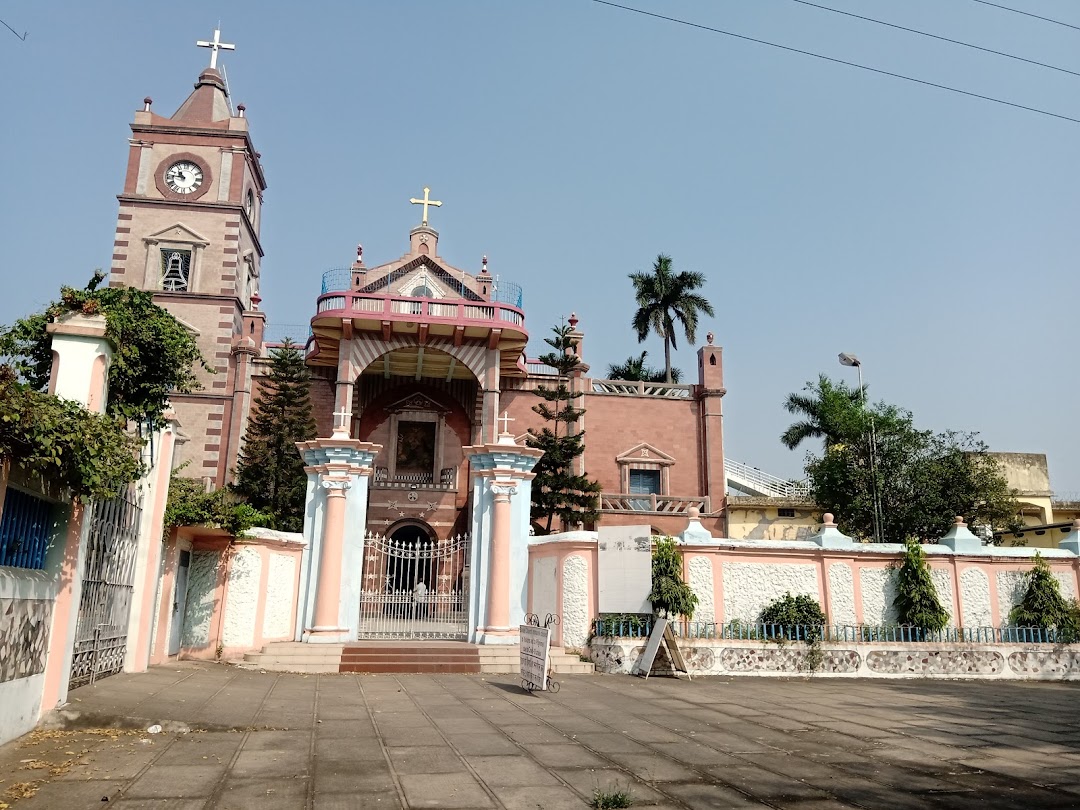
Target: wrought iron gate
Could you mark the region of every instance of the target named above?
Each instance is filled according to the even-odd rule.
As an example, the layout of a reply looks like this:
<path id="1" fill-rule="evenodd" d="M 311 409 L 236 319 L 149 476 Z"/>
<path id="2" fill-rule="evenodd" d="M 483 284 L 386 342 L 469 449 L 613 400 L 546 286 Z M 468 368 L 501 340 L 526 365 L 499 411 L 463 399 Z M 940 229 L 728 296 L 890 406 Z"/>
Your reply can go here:
<path id="1" fill-rule="evenodd" d="M 364 566 L 359 637 L 371 639 L 465 639 L 468 633 L 468 536 L 463 534 L 439 541 L 388 538 L 375 534 L 367 534 L 364 547 Z"/>
<path id="2" fill-rule="evenodd" d="M 111 500 L 93 502 L 90 507 L 90 528 L 82 580 L 82 589 L 69 688 L 92 684 L 97 679 L 122 671 L 126 651 L 128 622 L 131 606 L 141 510 L 132 489 L 128 494 Z"/>

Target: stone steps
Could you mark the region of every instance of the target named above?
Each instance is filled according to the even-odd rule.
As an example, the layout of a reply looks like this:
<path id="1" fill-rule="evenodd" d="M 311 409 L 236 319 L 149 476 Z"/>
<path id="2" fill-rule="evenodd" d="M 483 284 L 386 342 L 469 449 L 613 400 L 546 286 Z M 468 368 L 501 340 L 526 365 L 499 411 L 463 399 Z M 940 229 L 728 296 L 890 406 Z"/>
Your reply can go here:
<path id="1" fill-rule="evenodd" d="M 240 667 L 274 672 L 323 673 L 438 673 L 515 674 L 519 673 L 519 650 L 517 645 L 476 645 L 451 641 L 416 642 L 412 641 L 363 641 L 346 644 L 323 645 L 294 642 L 278 642 L 267 645 L 261 652 L 244 654 L 243 660 L 231 662 Z M 594 664 L 580 661 L 579 657 L 554 646 L 550 652 L 550 666 L 553 674 L 586 674 L 594 672 Z"/>

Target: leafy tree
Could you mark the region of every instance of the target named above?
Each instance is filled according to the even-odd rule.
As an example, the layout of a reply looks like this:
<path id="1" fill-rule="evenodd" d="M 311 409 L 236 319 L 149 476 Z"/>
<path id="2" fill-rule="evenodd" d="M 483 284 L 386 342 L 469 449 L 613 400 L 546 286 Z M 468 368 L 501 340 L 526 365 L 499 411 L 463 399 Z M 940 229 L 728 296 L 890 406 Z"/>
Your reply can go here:
<path id="1" fill-rule="evenodd" d="M 289 531 L 302 531 L 307 483 L 303 460 L 294 444 L 315 438 L 317 431 L 310 398 L 310 375 L 298 347 L 288 339 L 271 354 L 271 368 L 253 407 L 238 465 L 234 490 L 245 498 L 252 506 L 271 515 L 273 528 Z"/>
<path id="2" fill-rule="evenodd" d="M 644 364 L 648 353 L 643 350 L 639 356 L 630 356 L 623 363 L 610 365 L 608 369 L 608 379 L 618 380 L 654 382 L 655 383 L 666 382 L 666 372 Z M 677 368 L 671 368 L 672 383 L 679 383 L 682 376 L 681 370 Z"/>
<path id="3" fill-rule="evenodd" d="M 169 392 L 187 392 L 199 388 L 192 366 L 205 363 L 192 336 L 170 313 L 154 304 L 151 293 L 127 288 L 98 288 L 105 275 L 98 270 L 84 289 L 62 288 L 60 300 L 0 331 L 0 439 L 0 456 L 49 476 L 80 498 L 111 498 L 121 493 L 144 473 L 139 457 L 141 428 L 162 426 Z M 109 395 L 105 414 L 92 414 L 73 402 L 47 394 L 52 364 L 52 337 L 48 334 L 47 325 L 70 313 L 104 314 L 107 334 L 115 349 L 109 371 Z M 128 428 L 132 422 L 139 424 L 139 432 Z"/>
<path id="4" fill-rule="evenodd" d="M 171 313 L 155 304 L 151 292 L 128 287 L 98 288 L 105 276 L 99 269 L 83 290 L 62 287 L 60 300 L 52 303 L 44 311 L 20 320 L 0 333 L 0 354 L 10 358 L 12 367 L 31 390 L 47 391 L 52 362 L 51 341 L 47 326 L 67 313 L 78 312 L 86 315 L 103 314 L 106 320 L 106 336 L 114 344 L 114 354 L 109 370 L 107 411 L 118 419 L 149 423 L 155 427 L 161 427 L 169 395 L 174 392 L 189 393 L 201 387 L 195 375 L 195 365 L 210 371 L 193 335 Z"/>
<path id="5" fill-rule="evenodd" d="M 652 557 L 652 590 L 649 596 L 655 612 L 663 617 L 669 618 L 681 616 L 691 620 L 699 600 L 698 597 L 684 580 L 682 558 L 675 540 L 669 536 L 656 539 Z"/>
<path id="6" fill-rule="evenodd" d="M 803 639 L 809 641 L 819 640 L 821 636 L 821 629 L 828 621 L 819 603 L 812 597 L 805 594 L 793 595 L 789 591 L 783 596 L 773 601 L 763 609 L 759 617 L 759 622 L 764 625 L 765 637 L 770 638 Z"/>
<path id="7" fill-rule="evenodd" d="M 1027 586 L 1021 601 L 1010 611 L 1009 620 L 1012 625 L 1057 630 L 1059 642 L 1070 643 L 1080 642 L 1080 607 L 1075 600 L 1067 600 L 1060 591 L 1060 584 L 1044 558 L 1036 551 L 1035 565 L 1027 575 Z"/>
<path id="8" fill-rule="evenodd" d="M 574 431 L 574 425 L 586 411 L 573 405 L 583 394 L 569 390 L 567 381 L 581 362 L 572 350 L 574 344 L 571 327 L 564 325 L 553 328 L 554 337 L 544 339 L 553 351 L 540 356 L 540 361 L 556 369 L 559 377 L 557 387 L 539 386 L 535 392 L 543 401 L 531 409 L 552 425 L 538 432 L 530 427 L 526 445 L 545 451 L 534 469 L 531 516 L 533 521 L 543 522 L 545 532 L 550 533 L 554 518 L 558 517 L 567 525 L 595 522 L 598 517 L 600 485 L 586 475 L 574 473 L 575 463 L 584 451 L 584 431 Z"/>
<path id="9" fill-rule="evenodd" d="M 897 573 L 896 595 L 894 601 L 899 623 L 931 631 L 939 631 L 948 624 L 948 614 L 940 602 L 922 546 L 916 539 L 911 538 L 906 541 L 904 554 Z"/>
<path id="10" fill-rule="evenodd" d="M 671 361 L 671 350 L 677 347 L 676 323 L 680 325 L 688 342 L 693 343 L 696 339 L 696 330 L 700 313 L 714 316 L 713 307 L 705 297 L 696 292 L 705 282 L 703 273 L 691 271 L 673 272 L 671 257 L 661 254 L 654 263 L 652 273 L 640 272 L 631 273 L 630 278 L 634 286 L 637 307 L 631 323 L 641 343 L 653 331 L 663 339 L 665 354 L 665 382 L 674 383 Z"/>
<path id="11" fill-rule="evenodd" d="M 788 396 L 789 411 L 804 416 L 783 434 L 780 441 L 792 448 L 811 438 L 823 438 L 824 447 L 820 455 L 808 454 L 805 466 L 813 501 L 822 509 L 842 516 L 847 532 L 862 538 L 874 538 L 874 499 L 875 485 L 880 505 L 880 528 L 883 541 L 899 543 L 911 537 L 925 540 L 939 537 L 956 515 L 964 515 L 970 524 L 988 527 L 1014 526 L 1018 507 L 997 462 L 976 434 L 948 431 L 937 433 L 916 428 L 911 412 L 883 403 L 865 405 L 860 391 L 822 377 L 806 386 L 806 393 Z"/>

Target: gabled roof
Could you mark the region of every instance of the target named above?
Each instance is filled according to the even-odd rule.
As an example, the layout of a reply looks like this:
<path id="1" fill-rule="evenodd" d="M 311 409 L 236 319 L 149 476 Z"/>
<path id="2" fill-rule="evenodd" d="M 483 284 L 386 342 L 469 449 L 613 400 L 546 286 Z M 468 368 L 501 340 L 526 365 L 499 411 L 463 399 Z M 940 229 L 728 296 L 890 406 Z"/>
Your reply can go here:
<path id="1" fill-rule="evenodd" d="M 369 283 L 358 291 L 362 293 L 376 293 L 392 286 L 423 266 L 427 267 L 430 275 L 445 286 L 452 294 L 456 293 L 466 300 L 477 301 L 485 300 L 468 287 L 463 284 L 451 273 L 430 256 L 419 256 L 384 276 Z"/>
<path id="2" fill-rule="evenodd" d="M 187 226 L 181 223 L 176 223 L 159 231 L 143 237 L 144 241 L 158 241 L 177 242 L 197 244 L 205 247 L 209 245 L 209 241 Z"/>
<path id="3" fill-rule="evenodd" d="M 625 451 L 616 457 L 617 463 L 638 462 L 645 462 L 667 466 L 675 463 L 675 459 L 670 455 L 659 450 L 649 443 L 642 442 Z"/>

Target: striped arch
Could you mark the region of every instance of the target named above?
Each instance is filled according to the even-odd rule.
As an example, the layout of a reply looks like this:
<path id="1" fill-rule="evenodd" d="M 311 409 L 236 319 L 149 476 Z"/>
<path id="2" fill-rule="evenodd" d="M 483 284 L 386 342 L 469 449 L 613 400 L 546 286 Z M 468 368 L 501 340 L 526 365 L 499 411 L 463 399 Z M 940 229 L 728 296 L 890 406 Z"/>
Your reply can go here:
<path id="1" fill-rule="evenodd" d="M 351 342 L 351 362 L 353 371 L 356 375 L 360 374 L 382 356 L 394 350 L 418 346 L 416 339 L 407 335 L 392 335 L 388 341 L 378 337 L 369 337 L 365 335 L 355 335 Z M 429 338 L 423 345 L 443 352 L 453 357 L 472 372 L 477 380 L 483 380 L 486 367 L 486 346 L 482 344 L 464 344 L 456 347 L 450 339 Z"/>

